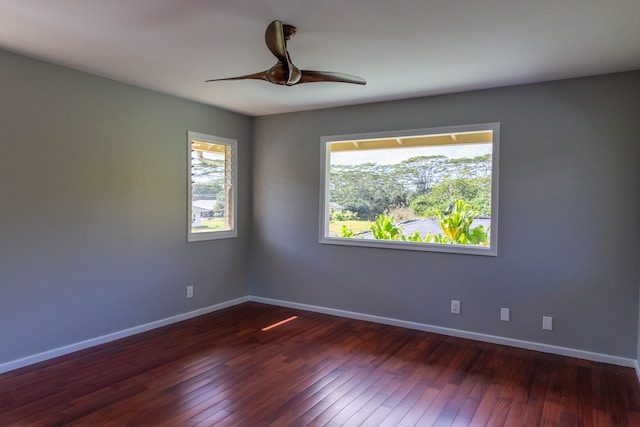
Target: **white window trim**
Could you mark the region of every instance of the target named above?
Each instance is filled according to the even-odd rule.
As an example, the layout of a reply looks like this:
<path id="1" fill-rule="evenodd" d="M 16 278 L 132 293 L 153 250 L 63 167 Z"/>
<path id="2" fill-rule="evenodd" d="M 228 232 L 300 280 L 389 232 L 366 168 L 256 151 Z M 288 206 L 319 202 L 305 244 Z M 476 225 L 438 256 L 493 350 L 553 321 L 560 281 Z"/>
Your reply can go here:
<path id="1" fill-rule="evenodd" d="M 490 256 L 497 256 L 498 248 L 498 212 L 500 123 L 487 123 L 407 130 L 369 133 L 326 136 L 321 137 L 320 218 L 319 243 L 325 244 L 407 250 Z M 329 236 L 329 206 L 327 198 L 329 191 L 330 153 L 329 147 L 331 142 L 338 141 L 383 138 L 404 137 L 439 134 L 469 132 L 481 130 L 493 130 L 492 155 L 492 161 L 491 230 L 490 246 L 486 247 L 465 245 L 457 245 L 380 240 L 342 238 Z"/>
<path id="2" fill-rule="evenodd" d="M 187 133 L 187 225 L 187 242 L 194 242 L 210 240 L 233 238 L 237 238 L 237 205 L 238 171 L 237 140 L 195 132 L 189 131 Z M 231 190 L 231 200 L 230 204 L 231 210 L 231 230 L 216 230 L 207 232 L 193 233 L 191 224 L 192 212 L 192 193 L 191 170 L 191 144 L 193 139 L 205 142 L 226 145 L 231 147 L 231 160 L 232 166 L 231 175 L 232 179 Z"/>

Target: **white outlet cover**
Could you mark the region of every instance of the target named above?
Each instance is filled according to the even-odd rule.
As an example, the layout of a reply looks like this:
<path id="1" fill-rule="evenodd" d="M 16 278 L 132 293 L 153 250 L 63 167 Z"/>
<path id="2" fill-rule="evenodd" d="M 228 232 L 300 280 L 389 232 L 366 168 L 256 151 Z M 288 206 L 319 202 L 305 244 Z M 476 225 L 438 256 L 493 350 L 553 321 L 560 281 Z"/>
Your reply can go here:
<path id="1" fill-rule="evenodd" d="M 461 306 L 460 301 L 455 300 L 451 300 L 451 313 L 456 314 L 460 314 L 460 308 Z"/>
<path id="2" fill-rule="evenodd" d="M 548 316 L 543 316 L 543 330 L 551 330 L 553 329 L 552 324 L 552 317 Z"/>
<path id="3" fill-rule="evenodd" d="M 500 320 L 505 321 L 510 321 L 510 309 L 508 308 L 501 308 Z"/>

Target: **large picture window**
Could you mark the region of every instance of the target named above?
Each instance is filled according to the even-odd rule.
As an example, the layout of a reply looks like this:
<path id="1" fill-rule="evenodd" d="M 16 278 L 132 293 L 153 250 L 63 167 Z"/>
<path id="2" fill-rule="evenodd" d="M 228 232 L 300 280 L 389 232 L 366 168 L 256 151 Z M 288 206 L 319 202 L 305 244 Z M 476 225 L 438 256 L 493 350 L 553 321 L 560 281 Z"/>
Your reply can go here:
<path id="1" fill-rule="evenodd" d="M 322 170 L 320 243 L 459 253 L 497 256 L 498 206 L 499 123 L 482 124 L 366 134 L 332 136 L 322 137 Z"/>
<path id="2" fill-rule="evenodd" d="M 237 142 L 230 139 L 193 132 L 188 132 L 187 140 L 188 152 L 188 242 L 195 241 L 237 237 L 236 220 L 236 183 L 237 169 L 236 160 Z"/>

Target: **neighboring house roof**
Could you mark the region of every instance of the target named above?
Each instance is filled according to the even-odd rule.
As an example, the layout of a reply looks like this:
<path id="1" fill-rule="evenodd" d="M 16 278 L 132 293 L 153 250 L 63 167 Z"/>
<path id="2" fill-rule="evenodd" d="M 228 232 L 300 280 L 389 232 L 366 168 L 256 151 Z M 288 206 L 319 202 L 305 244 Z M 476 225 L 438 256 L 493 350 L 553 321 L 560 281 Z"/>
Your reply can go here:
<path id="1" fill-rule="evenodd" d="M 335 210 L 340 211 L 341 211 L 345 208 L 337 203 L 333 202 L 329 202 L 329 206 Z"/>
<path id="2" fill-rule="evenodd" d="M 416 220 L 408 220 L 398 224 L 398 225 L 402 227 L 402 231 L 404 235 L 410 235 L 417 231 L 419 232 L 422 238 L 426 237 L 428 233 L 439 234 L 443 234 L 442 230 L 438 224 L 437 220 L 432 218 Z M 471 228 L 474 228 L 480 226 L 484 226 L 485 230 L 490 226 L 490 218 L 484 217 L 475 219 L 472 223 Z M 369 231 L 361 235 L 364 239 L 373 239 L 373 236 Z"/>
<path id="3" fill-rule="evenodd" d="M 214 210 L 214 205 L 215 207 L 216 200 L 197 200 L 192 202 L 192 211 L 197 212 L 203 212 L 210 211 Z"/>
<path id="4" fill-rule="evenodd" d="M 192 213 L 200 213 L 209 212 L 212 210 L 202 208 L 195 206 L 192 205 L 192 210 L 191 208 Z"/>

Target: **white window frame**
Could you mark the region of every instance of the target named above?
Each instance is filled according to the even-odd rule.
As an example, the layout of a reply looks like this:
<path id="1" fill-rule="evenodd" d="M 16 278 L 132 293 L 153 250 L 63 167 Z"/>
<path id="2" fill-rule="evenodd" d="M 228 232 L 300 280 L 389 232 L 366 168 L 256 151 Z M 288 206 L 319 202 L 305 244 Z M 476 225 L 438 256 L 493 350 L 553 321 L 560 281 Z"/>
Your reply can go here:
<path id="1" fill-rule="evenodd" d="M 187 239 L 188 242 L 194 242 L 210 240 L 233 238 L 237 238 L 237 195 L 238 181 L 237 177 L 238 173 L 237 156 L 237 140 L 189 131 L 187 133 Z M 230 158 L 225 160 L 231 164 L 231 188 L 229 192 L 230 198 L 228 205 L 231 211 L 230 216 L 230 228 L 228 229 L 193 233 L 192 228 L 192 171 L 191 164 L 192 142 L 194 140 L 228 146 L 231 150 Z"/>
<path id="2" fill-rule="evenodd" d="M 500 123 L 488 123 L 452 126 L 407 130 L 327 136 L 321 136 L 320 221 L 319 243 L 324 244 L 421 251 L 441 252 L 459 254 L 497 256 L 498 250 L 498 210 Z M 491 199 L 490 242 L 489 246 L 454 245 L 450 244 L 422 243 L 399 241 L 330 237 L 329 232 L 329 220 L 330 216 L 329 207 L 330 146 L 331 142 L 362 140 L 368 139 L 399 138 L 416 136 L 485 131 L 493 131 L 492 152 L 492 178 Z"/>

